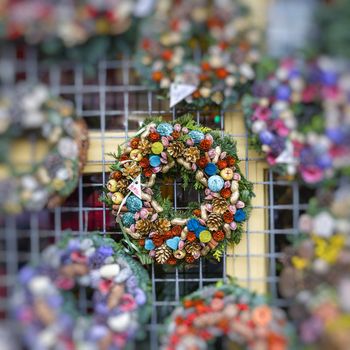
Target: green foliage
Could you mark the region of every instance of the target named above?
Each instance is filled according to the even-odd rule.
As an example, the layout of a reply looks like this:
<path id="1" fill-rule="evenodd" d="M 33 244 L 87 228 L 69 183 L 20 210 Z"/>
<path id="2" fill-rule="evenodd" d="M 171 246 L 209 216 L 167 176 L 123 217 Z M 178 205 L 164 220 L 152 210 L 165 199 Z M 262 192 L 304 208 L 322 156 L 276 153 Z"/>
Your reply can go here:
<path id="1" fill-rule="evenodd" d="M 213 257 L 219 262 L 220 262 L 223 256 L 224 251 L 224 247 L 223 244 L 219 244 L 216 248 L 216 249 L 213 254 Z"/>
<path id="2" fill-rule="evenodd" d="M 205 133 L 211 132 L 211 129 L 207 127 L 203 126 L 199 124 L 193 119 L 193 115 L 189 114 L 186 114 L 178 118 L 174 121 L 174 123 L 178 123 L 187 128 L 190 130 L 196 130 Z"/>
<path id="3" fill-rule="evenodd" d="M 203 184 L 196 180 L 196 182 L 194 184 L 194 189 L 198 191 L 203 190 L 205 187 Z"/>

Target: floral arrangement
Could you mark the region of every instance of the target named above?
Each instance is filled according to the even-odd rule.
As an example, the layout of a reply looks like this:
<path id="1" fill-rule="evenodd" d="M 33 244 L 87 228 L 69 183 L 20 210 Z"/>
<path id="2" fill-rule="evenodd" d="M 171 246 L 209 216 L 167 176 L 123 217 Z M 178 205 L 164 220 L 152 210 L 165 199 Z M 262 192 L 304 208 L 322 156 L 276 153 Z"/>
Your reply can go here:
<path id="1" fill-rule="evenodd" d="M 185 349 L 207 349 L 218 338 L 230 340 L 233 348 L 242 348 L 251 350 L 264 349 L 268 350 L 277 349 L 290 349 L 292 331 L 282 310 L 268 305 L 263 298 L 249 291 L 234 284 L 227 284 L 219 283 L 216 285 L 208 286 L 185 297 L 181 305 L 174 310 L 171 316 L 164 339 L 162 349 L 166 350 Z"/>
<path id="2" fill-rule="evenodd" d="M 123 248 L 118 246 L 114 241 L 96 233 L 88 236 L 78 238 L 68 234 L 58 244 L 50 246 L 42 253 L 42 258 L 39 264 L 34 266 L 28 265 L 22 268 L 19 274 L 19 283 L 13 298 L 14 316 L 22 327 L 23 338 L 26 345 L 32 349 L 50 349 L 54 347 L 65 349 L 122 349 L 141 332 L 140 326 L 147 321 L 150 311 L 148 305 L 150 298 L 148 293 L 149 281 L 147 273 L 139 264 L 123 253 Z M 86 295 L 92 305 L 88 304 L 88 315 L 80 310 L 75 300 L 83 288 L 86 292 Z"/>
<path id="3" fill-rule="evenodd" d="M 258 68 L 258 78 L 254 84 L 252 96 L 246 96 L 243 103 L 247 126 L 251 134 L 253 145 L 265 153 L 268 163 L 276 169 L 293 176 L 297 173 L 306 184 L 315 184 L 333 177 L 336 172 L 350 168 L 350 151 L 349 86 L 350 77 L 343 63 L 322 57 L 308 62 L 294 58 L 289 58 L 278 61 L 265 60 Z"/>
<path id="4" fill-rule="evenodd" d="M 75 115 L 73 105 L 69 102 L 60 98 L 50 96 L 48 88 L 42 85 L 33 86 L 21 85 L 12 91 L 4 93 L 0 98 L 0 130 L 1 138 L 0 147 L 1 151 L 0 164 L 4 175 L 0 180 L 0 210 L 5 212 L 18 213 L 24 210 L 40 210 L 46 206 L 50 208 L 57 206 L 69 195 L 73 192 L 77 184 L 79 175 L 85 163 L 88 144 L 87 129 L 84 121 Z M 40 140 L 44 139 L 48 146 L 49 150 L 42 160 L 29 164 L 25 171 L 15 164 L 10 154 L 13 143 L 21 139 L 34 140 Z"/>
<path id="5" fill-rule="evenodd" d="M 301 341 L 312 349 L 347 349 L 349 342 L 350 306 L 348 298 L 350 291 L 350 186 L 344 183 L 334 193 L 327 191 L 321 194 L 310 202 L 308 213 L 302 215 L 298 223 L 303 236 L 297 238 L 296 242 L 285 250 L 285 254 L 282 260 L 284 265 L 280 278 L 280 292 L 284 297 L 293 298 L 289 312 L 290 316 L 294 319 L 298 327 Z"/>
<path id="6" fill-rule="evenodd" d="M 186 115 L 172 122 L 166 122 L 159 118 L 147 120 L 140 131 L 113 155 L 116 161 L 111 167 L 112 171 L 105 189 L 105 195 L 103 199 L 111 209 L 122 229 L 128 246 L 135 252 L 144 264 L 154 260 L 158 263 L 173 265 L 181 263 L 191 264 L 201 256 L 208 256 L 220 260 L 226 243 L 238 243 L 241 238 L 244 222 L 248 217 L 250 209 L 250 202 L 253 195 L 251 183 L 244 178 L 239 168 L 235 143 L 228 137 L 195 123 L 191 115 Z M 190 185 L 203 194 L 203 202 L 189 203 L 187 211 L 175 211 L 169 200 L 162 197 L 157 179 L 162 180 L 165 176 L 172 178 L 181 177 L 185 189 Z"/>
<path id="7" fill-rule="evenodd" d="M 171 96 L 171 85 L 177 86 L 184 85 L 193 87 L 182 99 L 187 103 L 200 107 L 208 105 L 217 105 L 225 107 L 237 101 L 239 92 L 244 90 L 252 81 L 255 76 L 253 67 L 259 58 L 258 44 L 259 38 L 257 31 L 252 28 L 247 19 L 248 9 L 238 1 L 229 2 L 215 0 L 209 7 L 207 1 L 202 0 L 190 2 L 186 1 L 169 1 L 159 2 L 155 12 L 143 26 L 136 56 L 136 67 L 141 77 L 150 88 L 160 91 L 162 96 L 169 97 L 169 87 Z"/>

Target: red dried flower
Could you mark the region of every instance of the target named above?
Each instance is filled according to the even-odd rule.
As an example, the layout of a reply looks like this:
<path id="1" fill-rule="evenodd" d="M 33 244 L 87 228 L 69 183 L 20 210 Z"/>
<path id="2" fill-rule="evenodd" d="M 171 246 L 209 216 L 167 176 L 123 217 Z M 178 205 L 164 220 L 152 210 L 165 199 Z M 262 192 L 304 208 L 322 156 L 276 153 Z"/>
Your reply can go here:
<path id="1" fill-rule="evenodd" d="M 124 161 L 129 159 L 129 156 L 126 154 L 122 154 L 119 159 L 120 161 Z"/>
<path id="2" fill-rule="evenodd" d="M 231 223 L 233 220 L 233 215 L 230 211 L 226 211 L 223 215 L 223 219 L 225 223 Z"/>
<path id="3" fill-rule="evenodd" d="M 138 242 L 140 246 L 144 246 L 145 244 L 145 239 L 139 239 Z"/>
<path id="4" fill-rule="evenodd" d="M 226 162 L 227 160 L 228 166 L 232 167 L 231 166 L 235 165 L 236 161 L 234 157 L 229 155 L 229 156 L 226 157 Z"/>
<path id="5" fill-rule="evenodd" d="M 220 230 L 221 231 L 216 231 L 213 235 L 212 237 L 214 237 L 212 238 L 218 242 L 222 241 L 223 239 L 224 241 L 225 236 L 224 232 Z"/>
<path id="6" fill-rule="evenodd" d="M 187 234 L 186 238 L 188 242 L 194 242 L 196 239 L 195 233 L 191 231 L 190 230 Z"/>
<path id="7" fill-rule="evenodd" d="M 180 235 L 182 231 L 182 227 L 178 225 L 174 226 L 171 230 L 171 231 L 174 236 L 178 236 Z"/>
<path id="8" fill-rule="evenodd" d="M 160 134 L 156 132 L 151 132 L 148 137 L 150 141 L 155 142 L 160 140 Z"/>
<path id="9" fill-rule="evenodd" d="M 180 132 L 175 130 L 175 131 L 172 132 L 171 135 L 174 139 L 175 140 L 177 140 L 181 135 L 181 133 Z"/>
<path id="10" fill-rule="evenodd" d="M 232 193 L 230 189 L 228 188 L 223 188 L 220 192 L 221 197 L 225 198 L 226 199 L 230 198 L 230 197 Z"/>
<path id="11" fill-rule="evenodd" d="M 210 148 L 212 144 L 212 142 L 211 141 L 207 139 L 202 139 L 204 140 L 201 140 L 199 145 L 200 149 L 206 152 L 207 150 L 208 152 Z"/>
<path id="12" fill-rule="evenodd" d="M 122 175 L 121 171 L 118 170 L 113 172 L 110 175 L 110 179 L 118 180 L 121 179 Z"/>
<path id="13" fill-rule="evenodd" d="M 161 246 L 164 242 L 164 237 L 161 235 L 157 234 L 153 236 L 152 239 L 153 242 L 156 247 L 157 247 Z"/>
<path id="14" fill-rule="evenodd" d="M 130 142 L 130 146 L 132 149 L 136 149 L 137 148 L 140 141 L 140 138 L 133 138 Z"/>
<path id="15" fill-rule="evenodd" d="M 143 173 L 145 177 L 151 177 L 153 173 L 151 169 L 150 168 L 146 168 Z"/>
<path id="16" fill-rule="evenodd" d="M 203 156 L 204 157 L 200 157 L 200 159 L 195 163 L 199 166 L 197 167 L 204 168 L 205 168 L 208 163 L 208 162 L 207 158 Z"/>
<path id="17" fill-rule="evenodd" d="M 163 73 L 160 71 L 154 71 L 152 74 L 152 80 L 157 81 L 155 82 L 160 82 L 163 77 Z"/>
<path id="18" fill-rule="evenodd" d="M 225 68 L 219 68 L 216 70 L 216 74 L 219 79 L 225 79 L 229 73 L 228 72 Z"/>
<path id="19" fill-rule="evenodd" d="M 173 55 L 173 51 L 172 51 L 168 49 L 164 50 L 161 54 L 161 56 L 165 61 L 169 61 L 172 57 Z"/>
<path id="20" fill-rule="evenodd" d="M 164 238 L 164 240 L 169 239 L 175 236 L 173 235 L 172 231 L 168 231 L 163 234 Z"/>
<path id="21" fill-rule="evenodd" d="M 173 256 L 172 256 L 167 260 L 167 264 L 172 265 L 176 265 L 177 263 L 177 259 Z"/>
<path id="22" fill-rule="evenodd" d="M 194 209 L 193 212 L 194 215 L 198 217 L 202 216 L 201 215 L 201 210 L 199 209 Z"/>
<path id="23" fill-rule="evenodd" d="M 207 71 L 210 70 L 211 67 L 210 66 L 209 62 L 204 61 L 203 63 L 202 61 L 201 67 L 203 71 Z"/>
<path id="24" fill-rule="evenodd" d="M 141 159 L 139 163 L 139 165 L 143 168 L 148 168 L 150 164 L 149 159 L 145 157 Z"/>
<path id="25" fill-rule="evenodd" d="M 217 298 L 221 299 L 224 298 L 225 294 L 223 291 L 217 291 L 214 293 L 214 297 Z"/>
<path id="26" fill-rule="evenodd" d="M 192 264 L 195 260 L 195 258 L 191 255 L 186 255 L 185 260 L 187 263 Z"/>
<path id="27" fill-rule="evenodd" d="M 217 163 L 217 167 L 221 170 L 227 167 L 228 165 L 227 161 L 225 160 L 219 160 Z"/>

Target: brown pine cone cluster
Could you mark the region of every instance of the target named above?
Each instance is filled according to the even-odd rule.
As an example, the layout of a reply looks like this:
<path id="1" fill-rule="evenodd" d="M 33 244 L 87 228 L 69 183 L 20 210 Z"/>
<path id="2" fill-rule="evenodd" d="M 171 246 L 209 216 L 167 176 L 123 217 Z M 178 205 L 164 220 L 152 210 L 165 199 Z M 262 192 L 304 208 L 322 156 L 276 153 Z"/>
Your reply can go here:
<path id="1" fill-rule="evenodd" d="M 177 158 L 181 156 L 185 149 L 185 147 L 183 143 L 178 141 L 174 142 L 167 148 L 168 152 L 172 157 Z"/>
<path id="2" fill-rule="evenodd" d="M 223 214 L 227 211 L 228 206 L 228 202 L 224 198 L 218 197 L 220 198 L 214 198 L 212 202 L 213 212 L 213 213 L 222 215 Z"/>
<path id="3" fill-rule="evenodd" d="M 196 163 L 196 162 L 200 157 L 200 152 L 198 148 L 196 147 L 192 147 L 185 149 L 184 154 L 183 152 L 186 161 L 192 163 Z"/>

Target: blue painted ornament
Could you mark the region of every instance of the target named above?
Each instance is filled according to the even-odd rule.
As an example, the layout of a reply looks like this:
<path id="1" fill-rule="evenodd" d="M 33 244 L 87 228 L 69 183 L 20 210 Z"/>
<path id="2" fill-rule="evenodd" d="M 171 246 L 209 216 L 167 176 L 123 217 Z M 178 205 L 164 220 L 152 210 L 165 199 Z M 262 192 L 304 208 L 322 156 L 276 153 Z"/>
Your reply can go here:
<path id="1" fill-rule="evenodd" d="M 127 198 L 126 203 L 127 208 L 131 213 L 135 213 L 141 210 L 142 208 L 142 200 L 138 198 L 138 197 L 134 195 L 131 195 Z"/>
<path id="2" fill-rule="evenodd" d="M 277 89 L 276 94 L 276 98 L 279 100 L 287 100 L 289 99 L 291 94 L 291 90 L 289 86 L 285 85 L 280 85 Z"/>
<path id="3" fill-rule="evenodd" d="M 156 247 L 155 246 L 152 240 L 151 239 L 147 239 L 145 240 L 145 244 L 144 246 L 146 250 L 152 250 Z"/>
<path id="4" fill-rule="evenodd" d="M 208 228 L 201 225 L 199 225 L 194 231 L 197 238 L 199 238 L 200 233 L 203 231 L 209 230 L 207 229 Z"/>
<path id="5" fill-rule="evenodd" d="M 157 167 L 161 164 L 161 160 L 159 156 L 157 155 L 153 155 L 149 157 L 150 165 L 153 167 Z"/>
<path id="6" fill-rule="evenodd" d="M 234 220 L 237 222 L 241 222 L 245 220 L 246 219 L 246 215 L 245 211 L 241 210 L 243 209 L 238 209 L 235 214 L 234 216 Z"/>
<path id="7" fill-rule="evenodd" d="M 275 136 L 270 131 L 266 130 L 263 130 L 259 135 L 260 142 L 263 144 L 270 145 L 274 142 L 275 138 Z"/>
<path id="8" fill-rule="evenodd" d="M 178 249 L 178 245 L 180 241 L 180 237 L 173 237 L 173 238 L 166 240 L 166 245 L 173 250 L 177 250 Z"/>
<path id="9" fill-rule="evenodd" d="M 123 215 L 121 219 L 123 225 L 128 228 L 135 223 L 134 214 L 129 212 L 128 212 L 124 214 Z"/>
<path id="10" fill-rule="evenodd" d="M 338 145 L 344 142 L 345 136 L 345 131 L 339 127 L 337 128 L 327 128 L 326 133 L 326 134 L 330 140 L 334 143 Z"/>
<path id="11" fill-rule="evenodd" d="M 219 192 L 224 186 L 224 181 L 222 177 L 218 175 L 212 175 L 208 180 L 208 186 L 211 191 L 215 192 Z"/>
<path id="12" fill-rule="evenodd" d="M 320 155 L 317 158 L 316 162 L 317 166 L 321 168 L 322 169 L 326 169 L 331 167 L 333 162 L 332 163 L 332 159 L 328 153 L 324 153 Z"/>
<path id="13" fill-rule="evenodd" d="M 160 123 L 157 127 L 157 132 L 162 136 L 170 136 L 173 131 L 173 126 L 171 124 L 167 123 Z"/>
<path id="14" fill-rule="evenodd" d="M 338 76 L 336 72 L 332 71 L 323 71 L 321 74 L 321 78 L 323 83 L 326 85 L 331 86 L 336 84 L 338 79 Z"/>
<path id="15" fill-rule="evenodd" d="M 191 131 L 190 131 L 188 135 L 193 139 L 194 143 L 198 143 L 202 140 L 204 139 L 204 135 L 201 131 L 193 130 Z"/>
<path id="16" fill-rule="evenodd" d="M 212 175 L 216 174 L 217 170 L 217 166 L 213 163 L 208 163 L 204 169 L 204 171 L 208 176 L 212 176 Z"/>
<path id="17" fill-rule="evenodd" d="M 200 225 L 198 220 L 196 219 L 190 219 L 187 223 L 187 227 L 189 231 L 195 231 Z"/>

